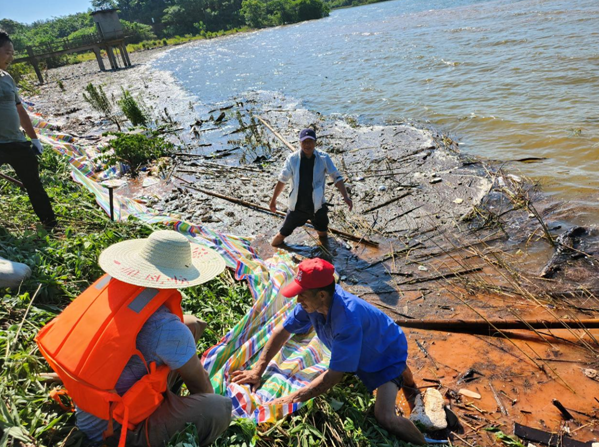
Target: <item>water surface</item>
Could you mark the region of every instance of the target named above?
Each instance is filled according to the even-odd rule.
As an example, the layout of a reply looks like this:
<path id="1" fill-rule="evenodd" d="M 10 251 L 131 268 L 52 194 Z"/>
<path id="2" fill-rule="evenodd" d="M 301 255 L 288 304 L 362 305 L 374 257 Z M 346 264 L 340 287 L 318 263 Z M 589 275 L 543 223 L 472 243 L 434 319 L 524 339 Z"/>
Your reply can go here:
<path id="1" fill-rule="evenodd" d="M 217 103 L 253 90 L 277 91 L 302 102 L 307 108 L 327 114 L 350 114 L 369 124 L 408 120 L 431 124 L 460 141 L 464 152 L 504 161 L 529 157 L 547 157 L 542 163 L 516 165 L 523 173 L 539 179 L 548 192 L 576 207 L 579 222 L 591 224 L 599 221 L 597 162 L 599 151 L 599 2 L 595 0 L 509 0 L 487 1 L 463 0 L 398 0 L 377 4 L 334 11 L 329 18 L 198 43 L 169 51 L 154 63 L 156 68 L 171 71 L 182 86 L 206 103 Z"/>

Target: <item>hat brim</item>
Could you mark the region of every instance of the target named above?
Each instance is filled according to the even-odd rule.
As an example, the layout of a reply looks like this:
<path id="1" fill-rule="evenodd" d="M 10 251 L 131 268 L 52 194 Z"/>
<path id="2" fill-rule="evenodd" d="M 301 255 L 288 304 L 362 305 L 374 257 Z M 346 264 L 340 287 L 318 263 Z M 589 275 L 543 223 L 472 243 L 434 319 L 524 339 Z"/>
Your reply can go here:
<path id="1" fill-rule="evenodd" d="M 306 136 L 302 138 L 301 137 L 300 141 L 305 141 L 303 140 L 309 139 L 316 140 L 316 138 L 311 136 Z"/>
<path id="2" fill-rule="evenodd" d="M 101 254 L 98 261 L 101 268 L 112 277 L 129 284 L 160 289 L 177 289 L 190 287 L 202 284 L 214 278 L 222 272 L 226 266 L 225 259 L 215 251 L 196 242 L 191 242 L 192 258 L 192 264 L 183 268 L 175 269 L 164 266 L 155 265 L 148 262 L 138 255 L 148 239 L 138 239 L 125 241 L 115 244 L 104 250 Z"/>
<path id="3" fill-rule="evenodd" d="M 284 297 L 288 298 L 292 298 L 298 295 L 307 289 L 304 288 L 294 279 L 291 283 L 281 289 L 281 293 Z"/>

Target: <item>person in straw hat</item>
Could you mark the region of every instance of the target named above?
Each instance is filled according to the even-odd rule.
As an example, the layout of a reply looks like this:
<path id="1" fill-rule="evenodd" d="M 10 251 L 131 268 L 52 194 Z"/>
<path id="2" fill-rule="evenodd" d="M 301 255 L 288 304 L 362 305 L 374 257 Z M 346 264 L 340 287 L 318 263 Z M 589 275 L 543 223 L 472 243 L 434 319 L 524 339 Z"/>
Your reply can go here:
<path id="1" fill-rule="evenodd" d="M 196 345 L 207 324 L 194 316 L 184 315 L 183 322 L 163 305 L 146 321 L 136 338 L 137 349 L 142 353 L 147 364 L 156 361 L 156 366 L 167 365 L 170 369 L 169 388 L 182 379 L 191 395 L 183 397 L 175 394 L 167 388 L 163 402 L 145 421 L 127 433 L 127 446 L 158 446 L 166 444 L 174 434 L 185 429 L 187 422 L 196 425 L 200 445 L 210 445 L 230 424 L 232 403 L 229 398 L 215 394 L 207 373 L 196 352 Z M 172 230 L 154 231 L 147 239 L 128 240 L 112 245 L 101 253 L 98 264 L 108 275 L 123 282 L 151 289 L 179 289 L 198 285 L 213 279 L 225 269 L 224 259 L 213 250 L 198 244 L 193 244 L 184 236 Z M 129 360 L 116 385 L 116 390 L 121 396 L 147 373 L 146 367 L 137 355 Z M 78 409 L 76 415 L 78 427 L 93 441 L 102 442 L 102 436 L 109 422 Z"/>

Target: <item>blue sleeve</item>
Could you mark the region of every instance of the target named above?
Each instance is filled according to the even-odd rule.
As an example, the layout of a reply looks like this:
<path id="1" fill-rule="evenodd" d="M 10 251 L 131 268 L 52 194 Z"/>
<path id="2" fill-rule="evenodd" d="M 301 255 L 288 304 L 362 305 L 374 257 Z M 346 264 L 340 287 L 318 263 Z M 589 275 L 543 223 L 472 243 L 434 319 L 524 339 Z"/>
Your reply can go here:
<path id="1" fill-rule="evenodd" d="M 189 328 L 175 316 L 162 324 L 159 332 L 156 347 L 156 355 L 172 370 L 178 369 L 187 363 L 196 353 L 196 347 L 193 335 Z"/>
<path id="2" fill-rule="evenodd" d="M 347 325 L 342 332 L 335 334 L 332 342 L 331 357 L 329 369 L 341 372 L 356 372 L 358 368 L 362 349 L 362 331 L 359 325 Z"/>
<path id="3" fill-rule="evenodd" d="M 300 304 L 297 304 L 291 313 L 284 322 L 283 325 L 284 329 L 291 333 L 305 333 L 309 331 L 312 326 L 312 324 L 308 314 L 303 308 Z"/>

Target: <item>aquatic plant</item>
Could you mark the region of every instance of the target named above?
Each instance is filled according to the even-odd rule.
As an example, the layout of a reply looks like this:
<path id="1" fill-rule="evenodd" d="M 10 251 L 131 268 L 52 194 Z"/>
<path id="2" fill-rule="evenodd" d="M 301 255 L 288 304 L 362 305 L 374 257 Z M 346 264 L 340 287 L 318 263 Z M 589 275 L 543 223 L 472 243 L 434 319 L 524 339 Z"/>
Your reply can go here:
<path id="1" fill-rule="evenodd" d="M 132 124 L 134 126 L 146 126 L 150 120 L 144 107 L 133 97 L 129 91 L 121 87 L 122 93 L 121 99 L 118 100 L 118 105 L 123 113 Z"/>
<path id="2" fill-rule="evenodd" d="M 89 103 L 92 108 L 103 115 L 108 120 L 114 123 L 120 132 L 121 128 L 119 120 L 113 111 L 113 105 L 107 96 L 101 84 L 96 87 L 91 81 L 86 87 L 83 96 L 84 100 Z"/>
<path id="3" fill-rule="evenodd" d="M 137 133 L 131 134 L 117 132 L 109 134 L 118 137 L 110 142 L 110 148 L 112 151 L 107 150 L 102 158 L 107 164 L 112 165 L 119 162 L 125 164 L 130 167 L 130 172 L 133 177 L 137 176 L 140 168 L 149 162 L 168 155 L 174 150 L 174 145 L 168 142 L 160 136 L 151 134 L 147 135 Z"/>

